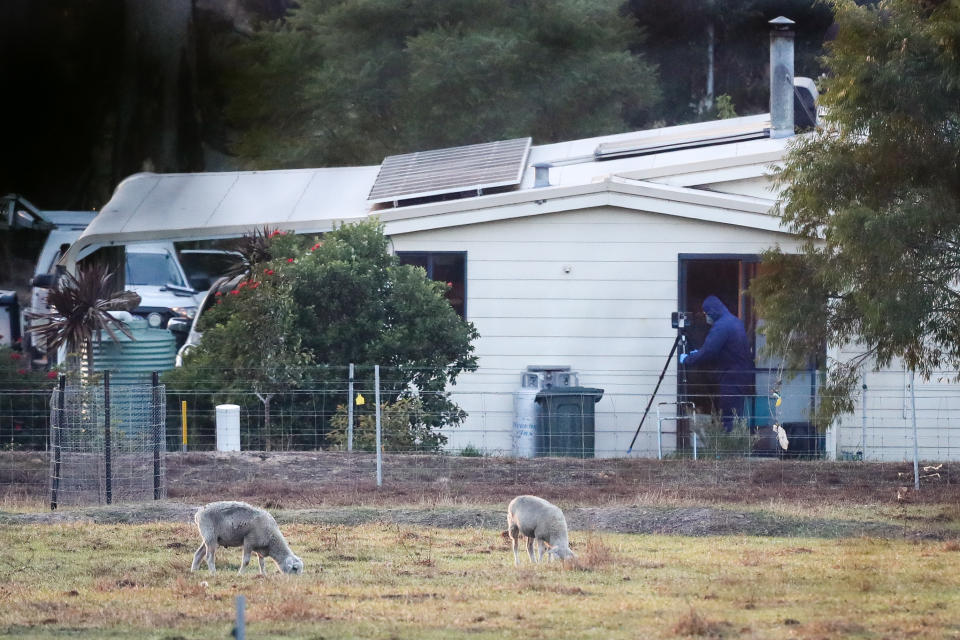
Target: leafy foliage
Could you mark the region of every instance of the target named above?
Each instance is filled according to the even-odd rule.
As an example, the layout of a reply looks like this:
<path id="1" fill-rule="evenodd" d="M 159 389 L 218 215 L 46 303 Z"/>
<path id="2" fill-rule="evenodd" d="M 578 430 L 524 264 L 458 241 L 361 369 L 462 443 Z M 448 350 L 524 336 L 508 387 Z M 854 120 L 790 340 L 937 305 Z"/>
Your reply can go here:
<path id="1" fill-rule="evenodd" d="M 830 44 L 826 62 L 832 73 L 823 80 L 822 104 L 827 108 L 826 126 L 795 143 L 777 177 L 783 189 L 783 221 L 808 241 L 802 259 L 771 252 L 765 257 L 770 270 L 753 287 L 765 319 L 770 344 L 796 362 L 812 356 L 824 345 L 838 348 L 859 345 L 859 355 L 845 362 L 830 362 L 821 425 L 851 408 L 850 396 L 862 365 L 887 366 L 896 359 L 927 377 L 936 369 L 960 367 L 960 297 L 956 285 L 960 276 L 960 157 L 960 4 L 893 0 L 877 6 L 859 6 L 848 0 L 834 2 L 839 37 Z"/>
<path id="2" fill-rule="evenodd" d="M 47 443 L 50 391 L 55 385 L 58 374 L 55 370 L 47 371 L 33 368 L 29 360 L 29 356 L 20 351 L 4 346 L 0 346 L 0 426 L 0 449 L 43 449 Z"/>
<path id="3" fill-rule="evenodd" d="M 629 114 L 654 105 L 659 97 L 654 68 L 628 49 L 642 39 L 642 32 L 620 12 L 621 0 L 530 0 L 508 3 L 497 0 L 427 0 L 405 4 L 389 0 L 303 0 L 284 20 L 267 24 L 235 51 L 245 63 L 236 65 L 230 79 L 230 116 L 242 135 L 236 152 L 261 167 L 373 163 L 390 154 L 531 135 L 543 142 L 622 131 Z"/>
<path id="4" fill-rule="evenodd" d="M 114 276 L 104 262 L 79 265 L 76 276 L 66 272 L 54 286 L 49 289 L 47 300 L 52 312 L 31 313 L 31 318 L 46 321 L 32 330 L 44 340 L 50 349 L 56 349 L 65 344 L 71 349 L 86 347 L 89 371 L 93 371 L 92 339 L 100 340 L 101 332 L 106 332 L 113 340 L 117 340 L 116 330 L 133 339 L 132 334 L 123 321 L 111 316 L 110 311 L 129 311 L 140 305 L 140 296 L 132 291 L 115 291 Z"/>
<path id="5" fill-rule="evenodd" d="M 381 403 L 381 447 L 384 452 L 436 451 L 448 440 L 445 435 L 431 429 L 424 419 L 424 407 L 420 398 L 401 397 L 394 402 Z M 358 406 L 355 410 L 355 422 L 353 431 L 354 449 L 372 452 L 376 451 L 376 419 L 374 406 L 365 411 Z M 347 410 L 344 405 L 339 405 L 331 422 L 330 442 L 346 450 L 348 435 L 348 419 Z"/>
<path id="6" fill-rule="evenodd" d="M 381 384 L 382 402 L 404 408 L 417 442 L 437 446 L 444 440 L 438 435 L 427 436 L 420 426 L 430 429 L 459 424 L 466 416 L 445 391 L 461 372 L 477 367 L 471 342 L 478 336 L 473 326 L 459 317 L 443 296 L 445 284 L 428 281 L 422 269 L 401 264 L 390 253 L 380 222 L 369 220 L 353 225 L 344 225 L 318 240 L 275 231 L 266 235 L 271 259 L 252 266 L 250 277 L 225 294 L 202 318 L 203 342 L 186 356 L 183 368 L 165 374 L 170 390 L 211 389 L 226 396 L 253 390 L 261 396 L 298 390 L 323 390 L 330 405 L 346 404 L 346 367 L 350 363 L 358 364 L 358 388 L 373 389 L 372 365 L 379 364 L 387 374 Z M 398 403 L 401 399 L 415 399 L 418 404 Z"/>

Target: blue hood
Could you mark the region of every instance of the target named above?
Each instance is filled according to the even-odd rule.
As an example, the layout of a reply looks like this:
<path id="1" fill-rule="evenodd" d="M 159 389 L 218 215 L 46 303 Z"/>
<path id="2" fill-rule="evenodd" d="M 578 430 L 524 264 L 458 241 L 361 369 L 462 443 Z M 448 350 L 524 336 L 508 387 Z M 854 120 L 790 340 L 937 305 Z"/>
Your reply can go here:
<path id="1" fill-rule="evenodd" d="M 730 313 L 728 309 L 719 298 L 713 295 L 709 295 L 704 301 L 702 305 L 703 310 L 714 322 L 724 315 Z"/>

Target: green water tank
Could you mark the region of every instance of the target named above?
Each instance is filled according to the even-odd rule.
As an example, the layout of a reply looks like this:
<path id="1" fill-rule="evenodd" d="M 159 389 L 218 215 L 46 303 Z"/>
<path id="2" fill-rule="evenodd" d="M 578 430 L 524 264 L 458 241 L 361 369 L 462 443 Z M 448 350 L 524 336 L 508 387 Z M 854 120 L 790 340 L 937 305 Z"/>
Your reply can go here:
<path id="1" fill-rule="evenodd" d="M 169 330 L 149 327 L 146 320 L 123 312 L 114 314 L 126 323 L 132 335 L 133 340 L 115 329 L 116 342 L 104 331 L 99 345 L 95 339 L 93 344 L 94 362 L 94 370 L 99 373 L 108 369 L 111 373 L 111 384 L 118 385 L 151 384 L 152 372 L 169 370 L 174 367 L 176 352 L 176 344 L 175 337 Z"/>

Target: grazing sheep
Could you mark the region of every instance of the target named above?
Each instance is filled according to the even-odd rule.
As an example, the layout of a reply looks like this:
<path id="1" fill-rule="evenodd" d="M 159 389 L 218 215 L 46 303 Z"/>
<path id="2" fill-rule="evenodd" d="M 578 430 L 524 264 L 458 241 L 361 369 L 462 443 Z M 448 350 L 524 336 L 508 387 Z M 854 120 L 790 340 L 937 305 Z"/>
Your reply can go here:
<path id="1" fill-rule="evenodd" d="M 538 563 L 543 558 L 545 544 L 548 548 L 547 554 L 550 559 L 555 558 L 562 560 L 576 558 L 575 554 L 569 549 L 568 532 L 565 517 L 558 507 L 539 497 L 528 495 L 522 495 L 513 499 L 508 506 L 507 515 L 508 532 L 512 542 L 515 566 L 519 566 L 518 544 L 521 534 L 527 538 L 527 549 L 531 562 Z M 537 543 L 537 555 L 535 559 L 533 548 L 535 539 Z"/>
<path id="2" fill-rule="evenodd" d="M 239 575 L 250 562 L 251 552 L 258 556 L 260 574 L 264 574 L 264 558 L 268 556 L 274 560 L 282 572 L 300 574 L 303 570 L 303 561 L 293 554 L 280 531 L 274 518 L 266 511 L 243 502 L 224 501 L 211 503 L 197 510 L 194 518 L 203 540 L 193 559 L 191 571 L 197 570 L 204 555 L 210 572 L 215 573 L 215 554 L 218 546 L 229 547 L 243 546 L 243 552 Z"/>

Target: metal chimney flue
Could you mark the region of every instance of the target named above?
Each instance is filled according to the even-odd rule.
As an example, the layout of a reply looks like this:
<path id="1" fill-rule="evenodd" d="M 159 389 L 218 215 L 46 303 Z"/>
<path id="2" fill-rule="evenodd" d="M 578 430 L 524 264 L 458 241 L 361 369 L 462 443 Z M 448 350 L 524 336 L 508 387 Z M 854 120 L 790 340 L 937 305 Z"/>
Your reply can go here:
<path id="1" fill-rule="evenodd" d="M 549 173 L 552 164 L 547 162 L 534 164 L 535 174 L 535 179 L 534 188 L 546 187 L 550 186 Z"/>
<path id="2" fill-rule="evenodd" d="M 771 139 L 794 136 L 794 41 L 795 33 L 792 27 L 796 22 L 781 16 L 769 21 L 772 28 L 770 35 L 770 95 Z"/>

